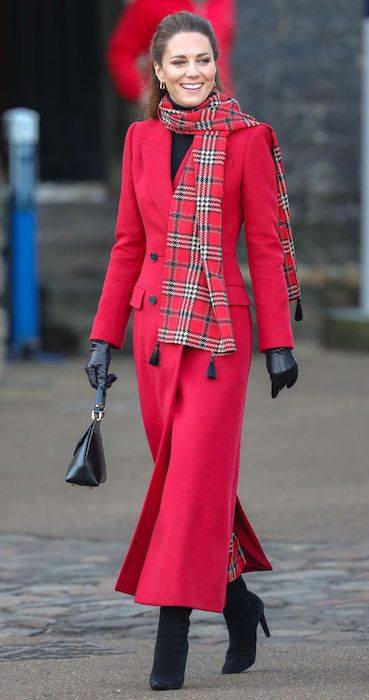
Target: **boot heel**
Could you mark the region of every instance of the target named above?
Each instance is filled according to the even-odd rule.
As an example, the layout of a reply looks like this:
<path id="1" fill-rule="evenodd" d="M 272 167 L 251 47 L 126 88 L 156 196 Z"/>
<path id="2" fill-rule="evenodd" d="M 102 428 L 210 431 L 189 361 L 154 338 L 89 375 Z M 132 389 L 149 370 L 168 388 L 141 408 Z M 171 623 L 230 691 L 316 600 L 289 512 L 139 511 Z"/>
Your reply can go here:
<path id="1" fill-rule="evenodd" d="M 270 633 L 265 617 L 264 613 L 263 613 L 260 619 L 260 623 L 266 637 L 270 637 L 271 636 Z"/>

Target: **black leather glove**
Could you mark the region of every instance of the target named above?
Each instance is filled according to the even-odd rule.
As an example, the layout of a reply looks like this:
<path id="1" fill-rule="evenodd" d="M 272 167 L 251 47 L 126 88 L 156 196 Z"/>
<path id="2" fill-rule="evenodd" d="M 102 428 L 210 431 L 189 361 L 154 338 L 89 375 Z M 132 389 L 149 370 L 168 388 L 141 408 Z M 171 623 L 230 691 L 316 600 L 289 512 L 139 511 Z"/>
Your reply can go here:
<path id="1" fill-rule="evenodd" d="M 271 394 L 272 398 L 276 398 L 280 390 L 286 386 L 288 388 L 292 387 L 296 382 L 298 374 L 298 365 L 294 356 L 290 348 L 282 347 L 280 348 L 274 348 L 266 350 L 266 364 L 271 380 Z"/>
<path id="2" fill-rule="evenodd" d="M 108 389 L 117 378 L 116 374 L 108 374 L 108 370 L 111 359 L 111 347 L 108 342 L 99 340 L 92 340 L 91 342 L 89 359 L 85 367 L 91 386 L 97 390 L 98 387 Z"/>

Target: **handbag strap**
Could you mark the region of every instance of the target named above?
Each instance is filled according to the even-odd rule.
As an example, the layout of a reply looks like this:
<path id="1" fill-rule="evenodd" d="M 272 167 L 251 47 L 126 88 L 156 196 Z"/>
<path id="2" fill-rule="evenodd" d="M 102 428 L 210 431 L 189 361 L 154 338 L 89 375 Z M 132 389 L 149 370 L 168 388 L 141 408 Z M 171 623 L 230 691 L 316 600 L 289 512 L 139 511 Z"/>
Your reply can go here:
<path id="1" fill-rule="evenodd" d="M 92 411 L 92 419 L 95 420 L 100 421 L 104 415 L 105 411 L 106 388 L 102 387 L 98 387 L 96 393 L 95 403 L 94 407 Z"/>

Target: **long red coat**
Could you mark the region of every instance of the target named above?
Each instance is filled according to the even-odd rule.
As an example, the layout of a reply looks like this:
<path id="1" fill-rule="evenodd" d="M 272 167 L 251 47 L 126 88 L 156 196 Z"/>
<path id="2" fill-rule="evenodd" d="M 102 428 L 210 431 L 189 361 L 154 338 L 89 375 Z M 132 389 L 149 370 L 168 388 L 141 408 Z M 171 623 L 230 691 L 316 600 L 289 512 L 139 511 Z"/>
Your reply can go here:
<path id="1" fill-rule="evenodd" d="M 235 30 L 235 0 L 208 0 L 199 4 L 192 0 L 132 0 L 123 10 L 107 46 L 107 63 L 109 70 L 119 94 L 126 99 L 138 101 L 142 93 L 144 78 L 138 64 L 139 57 L 148 53 L 151 40 L 159 22 L 167 15 L 183 10 L 196 13 L 206 17 L 211 21 L 219 44 L 219 58 L 218 63 L 220 75 L 224 84 L 225 92 L 233 94 L 231 74 L 231 54 Z"/>
<path id="2" fill-rule="evenodd" d="M 171 133 L 157 119 L 133 123 L 127 132 L 123 158 L 122 185 L 116 232 L 116 242 L 113 246 L 102 293 L 90 337 L 107 341 L 118 348 L 123 346 L 128 318 L 133 307 L 133 348 L 143 420 L 154 463 L 153 473 L 139 521 L 116 584 L 116 590 L 135 595 L 135 602 L 157 605 L 178 605 L 221 612 L 225 604 L 230 536 L 233 529 L 246 553 L 245 571 L 272 569 L 243 511 L 237 496 L 241 433 L 252 348 L 252 328 L 249 299 L 236 256 L 236 243 L 243 219 L 257 316 L 259 349 L 293 345 L 287 288 L 283 268 L 283 253 L 279 238 L 276 173 L 271 151 L 270 129 L 264 124 L 230 133 L 226 152 L 222 242 L 224 273 L 237 352 L 215 358 L 217 376 L 215 380 L 207 378 L 209 352 L 176 344 L 161 343 L 159 367 L 148 363 L 156 341 L 168 215 L 173 190 L 170 173 Z M 176 176 L 175 187 L 186 159 L 186 155 Z"/>

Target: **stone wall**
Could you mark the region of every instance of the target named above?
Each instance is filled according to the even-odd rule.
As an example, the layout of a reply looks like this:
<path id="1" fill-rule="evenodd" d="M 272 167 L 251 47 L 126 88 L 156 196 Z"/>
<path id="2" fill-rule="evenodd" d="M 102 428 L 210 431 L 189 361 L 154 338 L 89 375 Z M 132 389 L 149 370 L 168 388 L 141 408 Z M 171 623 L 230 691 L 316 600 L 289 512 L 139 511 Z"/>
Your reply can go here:
<path id="1" fill-rule="evenodd" d="M 357 260 L 359 239 L 360 91 L 362 2 L 341 0 L 260 0 L 256 3 L 238 0 L 238 33 L 234 56 L 235 83 L 242 109 L 273 125 L 278 137 L 285 166 L 297 252 L 300 260 L 307 264 L 319 262 L 337 264 Z"/>

